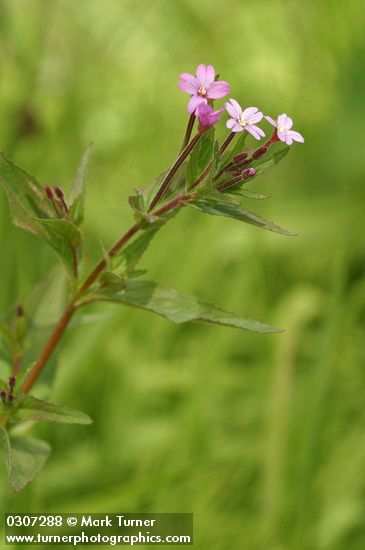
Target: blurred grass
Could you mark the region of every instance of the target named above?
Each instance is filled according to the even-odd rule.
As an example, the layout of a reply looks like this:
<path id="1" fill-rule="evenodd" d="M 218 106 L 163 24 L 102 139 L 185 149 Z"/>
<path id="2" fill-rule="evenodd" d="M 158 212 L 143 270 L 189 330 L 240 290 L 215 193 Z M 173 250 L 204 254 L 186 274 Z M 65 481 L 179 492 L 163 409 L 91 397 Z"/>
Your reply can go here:
<path id="1" fill-rule="evenodd" d="M 74 328 L 63 344 L 53 400 L 86 410 L 96 421 L 90 429 L 74 427 L 39 428 L 56 449 L 44 473 L 19 497 L 10 496 L 1 466 L 1 511 L 194 511 L 196 544 L 199 549 L 300 550 L 361 550 L 365 547 L 364 330 L 365 319 L 364 248 L 364 166 L 362 150 L 365 111 L 363 97 L 365 78 L 364 5 L 357 0 L 290 1 L 278 0 L 216 2 L 187 0 L 90 0 L 81 3 L 68 0 L 1 0 L 0 5 L 0 148 L 44 182 L 68 187 L 81 154 L 90 140 L 96 141 L 87 202 L 90 263 L 100 254 L 100 240 L 108 246 L 132 221 L 126 198 L 133 186 L 143 184 L 168 165 L 178 149 L 186 121 L 186 97 L 176 88 L 178 72 L 192 71 L 199 62 L 213 63 L 233 87 L 232 95 L 247 105 L 256 104 L 269 114 L 289 112 L 306 139 L 305 146 L 295 146 L 283 163 L 254 184 L 260 192 L 272 194 L 273 200 L 256 206 L 268 217 L 299 233 L 299 238 L 288 239 L 223 219 L 205 217 L 185 210 L 156 238 L 143 263 L 152 278 L 213 300 L 223 306 L 287 328 L 283 335 L 263 337 L 212 326 L 175 326 L 142 312 L 103 307 L 104 321 Z M 10 225 L 4 193 L 0 193 L 1 311 L 6 312 L 31 285 L 46 275 L 56 258 L 37 241 Z"/>

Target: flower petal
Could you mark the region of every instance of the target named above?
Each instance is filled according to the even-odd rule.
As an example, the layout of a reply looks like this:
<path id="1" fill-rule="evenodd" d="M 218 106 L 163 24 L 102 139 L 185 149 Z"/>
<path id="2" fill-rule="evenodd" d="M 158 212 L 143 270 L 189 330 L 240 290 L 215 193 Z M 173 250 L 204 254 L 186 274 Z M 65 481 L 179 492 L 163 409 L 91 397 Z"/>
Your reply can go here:
<path id="1" fill-rule="evenodd" d="M 180 80 L 178 84 L 179 88 L 183 91 L 191 95 L 197 94 L 198 90 L 198 87 L 191 83 L 186 81 Z"/>
<path id="2" fill-rule="evenodd" d="M 289 133 L 287 133 L 285 137 L 285 141 L 287 145 L 291 145 L 293 141 L 293 140 Z"/>
<path id="3" fill-rule="evenodd" d="M 213 82 L 208 86 L 207 95 L 209 99 L 216 99 L 221 98 L 227 95 L 230 91 L 230 86 L 227 82 L 223 81 L 216 81 L 218 82 Z"/>
<path id="4" fill-rule="evenodd" d="M 227 120 L 226 125 L 227 128 L 231 129 L 238 123 L 233 119 L 231 118 Z"/>
<path id="5" fill-rule="evenodd" d="M 205 85 L 207 70 L 207 68 L 205 64 L 201 64 L 197 67 L 196 72 L 196 77 L 198 81 L 199 85 L 203 86 Z"/>
<path id="6" fill-rule="evenodd" d="M 243 127 L 237 123 L 235 123 L 232 127 L 232 129 L 231 127 L 232 132 L 236 133 L 241 132 L 244 130 L 244 127 Z"/>
<path id="7" fill-rule="evenodd" d="M 288 114 L 284 113 L 278 116 L 278 127 L 282 125 L 285 129 L 290 130 L 293 124 L 293 122 L 291 118 L 286 115 Z"/>
<path id="8" fill-rule="evenodd" d="M 250 123 L 250 124 L 254 124 L 261 121 L 263 117 L 263 113 L 261 111 L 257 111 L 257 112 L 250 114 L 247 118 L 246 116 L 246 121 Z"/>
<path id="9" fill-rule="evenodd" d="M 240 106 L 237 101 L 231 98 L 230 97 L 230 102 L 225 102 L 225 107 L 228 112 L 234 119 L 239 120 L 241 120 L 240 119 L 242 115 L 242 110 Z"/>
<path id="10" fill-rule="evenodd" d="M 261 138 L 262 133 L 261 135 L 262 130 L 256 126 L 251 126 L 247 125 L 246 127 L 245 125 L 245 130 L 251 134 L 255 139 L 260 140 Z"/>
<path id="11" fill-rule="evenodd" d="M 289 130 L 288 133 L 289 136 L 295 141 L 302 143 L 304 143 L 304 138 L 300 133 L 295 131 Z"/>
<path id="12" fill-rule="evenodd" d="M 275 127 L 277 126 L 277 125 L 276 121 L 271 118 L 271 117 L 266 115 L 266 116 L 263 117 L 269 122 L 269 123 Z"/>
<path id="13" fill-rule="evenodd" d="M 199 105 L 203 103 L 206 104 L 207 102 L 207 100 L 206 99 L 199 96 L 193 95 L 190 99 L 187 109 L 190 114 L 194 113 L 196 109 L 198 106 Z"/>
<path id="14" fill-rule="evenodd" d="M 243 114 L 246 120 L 249 120 L 251 116 L 252 116 L 260 110 L 256 107 L 247 107 L 243 112 Z"/>
<path id="15" fill-rule="evenodd" d="M 205 84 L 208 86 L 215 81 L 215 70 L 213 66 L 212 65 L 208 65 L 206 68 Z"/>

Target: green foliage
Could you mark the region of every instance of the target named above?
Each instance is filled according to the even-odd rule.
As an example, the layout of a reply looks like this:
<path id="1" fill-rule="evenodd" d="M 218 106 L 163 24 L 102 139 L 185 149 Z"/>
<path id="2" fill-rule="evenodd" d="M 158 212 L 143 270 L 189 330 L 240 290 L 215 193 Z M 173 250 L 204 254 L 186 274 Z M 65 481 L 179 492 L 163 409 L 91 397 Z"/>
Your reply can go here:
<path id="1" fill-rule="evenodd" d="M 188 205 L 204 213 L 232 218 L 246 223 L 254 225 L 263 229 L 289 236 L 295 236 L 295 234 L 281 227 L 251 211 L 235 203 L 223 194 L 216 192 L 188 203 Z"/>
<path id="2" fill-rule="evenodd" d="M 212 127 L 203 134 L 198 143 L 194 148 L 191 154 L 187 166 L 186 175 L 187 189 L 193 184 L 209 165 L 213 159 L 215 144 L 215 132 L 214 127 Z"/>
<path id="3" fill-rule="evenodd" d="M 4 187 L 8 197 L 13 224 L 32 233 L 49 244 L 57 253 L 64 263 L 72 278 L 75 274 L 75 256 L 81 240 L 81 235 L 79 230 L 71 221 L 55 219 L 53 209 L 42 187 L 35 178 L 0 153 L 0 180 Z M 80 195 L 74 200 L 81 200 Z"/>
<path id="4" fill-rule="evenodd" d="M 234 136 L 233 141 L 221 157 L 220 166 L 218 167 L 222 168 L 231 162 L 236 155 L 243 152 L 246 140 L 248 135 L 246 131 L 238 133 Z"/>
<path id="5" fill-rule="evenodd" d="M 91 418 L 86 414 L 78 410 L 40 400 L 30 395 L 27 395 L 21 398 L 14 411 L 10 416 L 11 421 L 17 422 L 32 421 L 46 421 L 56 423 L 88 425 L 92 423 Z"/>
<path id="6" fill-rule="evenodd" d="M 99 296 L 100 299 L 121 304 L 133 306 L 150 311 L 162 316 L 171 321 L 178 324 L 190 321 L 200 321 L 224 325 L 260 333 L 269 333 L 280 332 L 280 329 L 271 326 L 254 320 L 244 318 L 238 315 L 223 310 L 217 307 L 213 304 L 202 300 L 194 296 L 172 289 L 159 286 L 155 283 L 150 281 L 132 281 L 127 282 L 126 288 L 116 294 L 110 292 L 106 292 Z"/>
<path id="7" fill-rule="evenodd" d="M 139 261 L 147 249 L 150 243 L 160 228 L 160 226 L 154 226 L 146 229 L 143 233 L 124 248 L 114 257 L 112 258 L 111 263 L 114 269 L 117 269 L 128 276 L 130 276 L 134 271 Z"/>
<path id="8" fill-rule="evenodd" d="M 164 223 L 164 221 L 161 217 L 148 213 L 148 204 L 147 195 L 142 188 L 137 190 L 137 194 L 129 197 L 129 204 L 136 214 L 137 221 L 141 220 L 145 220 L 148 224 L 154 224 L 158 222 Z"/>
<path id="9" fill-rule="evenodd" d="M 93 147 L 93 143 L 90 143 L 81 159 L 69 196 L 70 214 L 72 220 L 78 227 L 82 226 L 84 219 L 84 209 L 86 189 L 86 180 L 90 163 L 90 159 Z"/>
<path id="10" fill-rule="evenodd" d="M 289 151 L 289 146 L 285 145 L 281 143 L 276 143 L 270 146 L 270 148 L 267 153 L 260 158 L 256 160 L 254 160 L 250 166 L 254 167 L 257 171 L 257 176 L 263 172 L 279 163 L 286 156 Z"/>
<path id="11" fill-rule="evenodd" d="M 47 442 L 32 437 L 20 435 L 10 435 L 4 426 L 0 426 L 0 445 L 3 449 L 6 458 L 6 462 L 10 485 L 16 494 L 26 487 L 38 474 L 48 459 L 51 449 Z"/>

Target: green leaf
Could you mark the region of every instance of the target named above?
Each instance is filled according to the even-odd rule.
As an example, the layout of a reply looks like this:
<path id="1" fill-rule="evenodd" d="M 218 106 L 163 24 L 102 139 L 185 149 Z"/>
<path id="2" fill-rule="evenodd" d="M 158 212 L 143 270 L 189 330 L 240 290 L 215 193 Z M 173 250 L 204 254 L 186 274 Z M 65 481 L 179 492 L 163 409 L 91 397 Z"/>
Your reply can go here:
<path id="1" fill-rule="evenodd" d="M 105 293 L 99 296 L 98 299 L 133 306 L 153 312 L 160 315 L 177 324 L 193 321 L 209 322 L 261 333 L 269 333 L 280 332 L 280 329 L 274 327 L 254 320 L 244 318 L 238 315 L 223 310 L 211 303 L 202 300 L 196 297 L 170 288 L 160 287 L 156 283 L 149 281 L 128 280 L 126 288 L 117 294 Z"/>
<path id="2" fill-rule="evenodd" d="M 148 247 L 152 239 L 160 228 L 160 226 L 158 225 L 145 230 L 143 233 L 118 253 L 112 260 L 113 269 L 117 268 L 122 269 L 125 273 L 129 274 L 134 271 L 136 266 Z"/>
<path id="3" fill-rule="evenodd" d="M 37 236 L 52 246 L 64 262 L 71 275 L 74 271 L 74 249 L 81 243 L 81 234 L 79 229 L 69 221 L 56 219 L 51 205 L 45 194 L 43 187 L 30 175 L 23 169 L 16 165 L 0 153 L 0 180 L 6 191 L 11 212 L 12 223 L 17 226 Z"/>
<path id="4" fill-rule="evenodd" d="M 25 367 L 21 368 L 16 377 L 16 381 L 13 392 L 15 397 L 17 397 L 22 394 L 22 390 L 25 380 L 32 369 L 34 365 L 34 362 Z"/>
<path id="5" fill-rule="evenodd" d="M 18 422 L 23 421 L 45 421 L 57 423 L 87 425 L 92 423 L 91 418 L 86 414 L 78 410 L 63 406 L 54 404 L 37 399 L 27 394 L 20 402 L 17 407 L 11 415 L 11 419 Z"/>
<path id="6" fill-rule="evenodd" d="M 46 218 L 53 216 L 53 210 L 46 196 L 43 188 L 34 177 L 29 174 L 22 168 L 18 166 L 7 158 L 0 152 L 0 181 L 5 189 L 9 198 L 9 191 L 13 201 L 13 207 L 16 208 L 21 204 L 23 209 L 32 216 Z M 20 218 L 23 218 L 25 212 L 22 212 Z M 12 213 L 16 217 L 16 211 Z"/>
<path id="7" fill-rule="evenodd" d="M 254 167 L 257 171 L 257 175 L 258 175 L 275 165 L 283 159 L 287 154 L 289 150 L 289 146 L 284 146 L 281 142 L 276 144 L 272 145 L 270 149 L 267 153 L 257 160 L 253 161 L 250 166 Z"/>
<path id="8" fill-rule="evenodd" d="M 71 189 L 69 198 L 70 210 L 70 216 L 74 223 L 79 227 L 82 225 L 84 218 L 84 209 L 86 186 L 86 180 L 92 151 L 93 147 L 93 143 L 91 142 L 82 157 Z"/>
<path id="9" fill-rule="evenodd" d="M 213 150 L 213 161 L 212 170 L 210 171 L 209 178 L 209 182 L 212 182 L 214 177 L 217 173 L 219 169 L 220 165 L 220 148 L 218 140 L 215 140 Z"/>
<path id="10" fill-rule="evenodd" d="M 259 194 L 252 191 L 244 188 L 245 189 L 240 189 L 234 190 L 231 192 L 228 190 L 225 195 L 227 197 L 227 193 L 234 196 L 234 195 L 246 198 L 248 198 L 256 200 L 266 200 L 271 198 L 271 196 L 269 195 Z"/>
<path id="11" fill-rule="evenodd" d="M 104 270 L 99 277 L 99 281 L 102 286 L 107 288 L 114 292 L 122 290 L 125 286 L 126 282 L 124 277 L 112 271 Z"/>
<path id="12" fill-rule="evenodd" d="M 160 217 L 154 215 L 147 212 L 144 200 L 143 193 L 139 192 L 141 194 L 130 196 L 128 200 L 130 205 L 137 215 L 139 217 L 146 221 L 149 224 L 153 224 L 157 222 L 163 222 L 164 220 Z"/>
<path id="13" fill-rule="evenodd" d="M 236 134 L 230 147 L 224 153 L 221 158 L 220 167 L 221 168 L 225 166 L 231 162 L 235 156 L 244 151 L 244 146 L 247 138 L 248 132 L 244 131 Z"/>
<path id="14" fill-rule="evenodd" d="M 6 192 L 9 204 L 12 223 L 16 226 L 20 228 L 33 234 L 42 240 L 46 240 L 46 233 L 40 225 L 40 224 L 35 221 L 35 218 L 30 208 L 25 206 L 20 200 L 16 194 L 10 189 L 6 189 Z"/>
<path id="15" fill-rule="evenodd" d="M 209 165 L 213 158 L 215 140 L 214 139 L 214 127 L 212 127 L 204 133 L 190 155 L 186 172 L 186 180 L 188 187 L 193 184 Z"/>
<path id="16" fill-rule="evenodd" d="M 32 437 L 24 436 L 10 436 L 4 426 L 0 426 L 0 445 L 4 450 L 9 479 L 10 484 L 13 490 L 17 493 L 26 487 L 36 477 L 43 467 L 51 452 L 51 448 L 47 442 Z"/>
<path id="17" fill-rule="evenodd" d="M 216 198 L 202 198 L 194 201 L 190 201 L 187 205 L 197 209 L 204 213 L 232 218 L 261 228 L 267 230 L 289 236 L 293 236 L 297 235 L 281 227 L 251 211 L 239 205 L 224 200 L 223 195 L 221 200 L 217 200 Z"/>
<path id="18" fill-rule="evenodd" d="M 81 242 L 81 234 L 80 230 L 77 226 L 66 220 L 50 219 L 37 219 L 36 221 L 46 230 L 46 240 L 58 254 L 64 263 L 70 274 L 73 276 L 75 265 L 74 266 L 76 251 Z"/>

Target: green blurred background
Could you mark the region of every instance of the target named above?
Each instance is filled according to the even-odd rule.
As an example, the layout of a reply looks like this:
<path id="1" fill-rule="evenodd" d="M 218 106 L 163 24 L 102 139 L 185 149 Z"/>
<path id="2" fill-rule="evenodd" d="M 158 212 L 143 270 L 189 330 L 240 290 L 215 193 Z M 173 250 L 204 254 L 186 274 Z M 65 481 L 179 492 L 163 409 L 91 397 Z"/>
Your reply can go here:
<path id="1" fill-rule="evenodd" d="M 1 0 L 0 11 L 0 147 L 44 183 L 69 187 L 80 157 L 90 139 L 95 142 L 87 200 L 90 262 L 132 222 L 127 198 L 133 186 L 142 185 L 170 164 L 180 145 L 186 122 L 186 96 L 176 88 L 179 72 L 193 72 L 198 63 L 212 63 L 233 88 L 232 95 L 246 105 L 258 105 L 266 114 L 289 113 L 306 139 L 305 146 L 295 144 L 284 162 L 249 187 L 272 196 L 272 200 L 250 205 L 272 220 L 299 233 L 298 238 L 287 238 L 221 218 L 211 218 L 186 209 L 155 240 L 142 263 L 152 279 L 209 298 L 225 308 L 285 327 L 285 334 L 262 336 L 210 325 L 175 326 L 148 313 L 104 305 L 86 326 L 74 327 L 63 342 L 52 400 L 87 411 L 96 420 L 91 428 L 41 425 L 36 431 L 50 441 L 55 452 L 35 483 L 16 498 L 8 491 L 4 465 L 0 465 L 0 511 L 195 512 L 195 546 L 200 549 L 295 550 L 363 550 L 365 546 L 365 406 L 364 154 L 365 8 L 362 0 L 274 0 L 213 2 L 209 0 Z M 46 275 L 57 259 L 43 244 L 10 224 L 4 191 L 0 191 L 1 311 L 4 315 L 31 286 Z"/>

